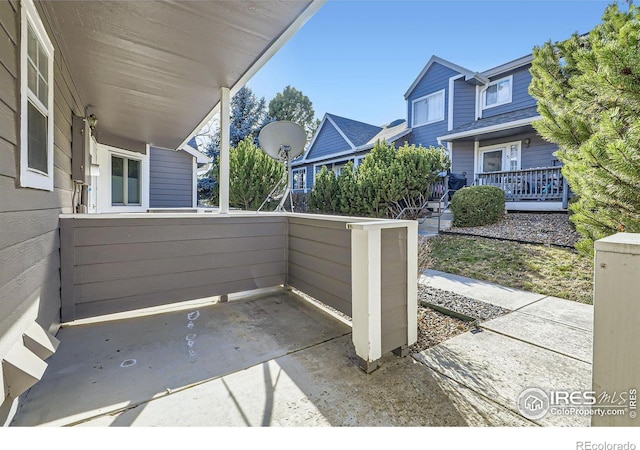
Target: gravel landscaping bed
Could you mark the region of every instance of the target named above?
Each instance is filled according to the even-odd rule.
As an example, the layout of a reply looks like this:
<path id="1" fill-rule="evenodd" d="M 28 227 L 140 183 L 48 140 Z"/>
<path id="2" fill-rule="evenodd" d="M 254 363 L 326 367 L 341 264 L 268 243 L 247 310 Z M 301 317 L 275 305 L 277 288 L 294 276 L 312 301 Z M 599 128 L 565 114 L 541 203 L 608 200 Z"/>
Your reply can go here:
<path id="1" fill-rule="evenodd" d="M 425 301 L 474 318 L 481 322 L 493 319 L 508 313 L 509 310 L 491 304 L 466 297 L 455 293 L 434 288 L 429 286 L 419 285 L 418 290 L 418 297 L 419 301 Z"/>
<path id="2" fill-rule="evenodd" d="M 456 233 L 487 237 L 516 240 L 536 243 L 569 246 L 573 247 L 581 236 L 572 228 L 567 213 L 507 213 L 499 222 L 493 225 L 461 228 L 453 227 L 446 231 Z"/>
<path id="3" fill-rule="evenodd" d="M 410 348 L 412 352 L 419 352 L 436 345 L 455 336 L 475 328 L 472 322 L 464 321 L 458 318 L 447 315 L 421 304 L 421 302 L 425 301 L 474 318 L 481 322 L 501 316 L 509 312 L 509 310 L 450 292 L 422 285 L 418 285 L 418 292 L 419 305 L 418 310 L 418 341 Z"/>

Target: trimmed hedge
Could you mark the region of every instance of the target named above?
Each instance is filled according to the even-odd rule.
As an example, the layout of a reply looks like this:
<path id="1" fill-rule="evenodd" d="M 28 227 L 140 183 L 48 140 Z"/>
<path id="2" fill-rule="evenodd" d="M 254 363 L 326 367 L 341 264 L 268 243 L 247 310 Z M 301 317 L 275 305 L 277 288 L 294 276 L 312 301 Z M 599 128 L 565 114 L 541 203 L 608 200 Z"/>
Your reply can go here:
<path id="1" fill-rule="evenodd" d="M 455 193 L 451 201 L 451 208 L 454 218 L 454 225 L 458 227 L 468 227 L 494 224 L 503 216 L 505 208 L 505 202 L 506 198 L 503 190 L 494 186 L 472 186 L 462 188 Z"/>

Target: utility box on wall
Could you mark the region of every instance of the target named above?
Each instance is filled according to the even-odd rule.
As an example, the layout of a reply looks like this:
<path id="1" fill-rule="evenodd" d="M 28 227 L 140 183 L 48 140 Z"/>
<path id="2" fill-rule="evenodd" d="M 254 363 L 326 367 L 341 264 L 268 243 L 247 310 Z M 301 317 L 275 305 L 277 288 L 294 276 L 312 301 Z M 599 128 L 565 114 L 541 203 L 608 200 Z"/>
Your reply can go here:
<path id="1" fill-rule="evenodd" d="M 90 184 L 91 177 L 90 172 L 90 142 L 91 136 L 90 129 L 86 120 L 82 117 L 73 115 L 72 124 L 72 181 L 86 185 Z"/>
<path id="2" fill-rule="evenodd" d="M 592 415 L 592 426 L 639 426 L 640 420 L 638 416 L 637 394 L 640 387 L 640 360 L 638 346 L 640 339 L 640 234 L 626 233 L 619 233 L 595 242 L 594 318 L 593 388 L 599 401 L 592 408 L 607 410 L 615 409 L 624 413 L 616 414 Z"/>

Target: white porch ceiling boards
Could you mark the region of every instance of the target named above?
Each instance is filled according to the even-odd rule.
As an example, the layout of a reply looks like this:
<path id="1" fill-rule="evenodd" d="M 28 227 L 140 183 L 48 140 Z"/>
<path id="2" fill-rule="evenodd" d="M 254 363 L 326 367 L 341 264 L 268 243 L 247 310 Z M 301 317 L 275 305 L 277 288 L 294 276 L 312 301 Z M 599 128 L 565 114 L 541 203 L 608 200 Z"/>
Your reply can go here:
<path id="1" fill-rule="evenodd" d="M 247 1 L 242 0 L 226 1 L 116 1 L 49 1 L 42 4 L 54 23 L 63 52 L 81 94 L 93 113 L 99 118 L 98 130 L 107 134 L 167 148 L 177 148 L 219 104 L 221 87 L 238 88 L 265 63 L 269 56 L 282 46 L 322 4 L 325 0 Z"/>

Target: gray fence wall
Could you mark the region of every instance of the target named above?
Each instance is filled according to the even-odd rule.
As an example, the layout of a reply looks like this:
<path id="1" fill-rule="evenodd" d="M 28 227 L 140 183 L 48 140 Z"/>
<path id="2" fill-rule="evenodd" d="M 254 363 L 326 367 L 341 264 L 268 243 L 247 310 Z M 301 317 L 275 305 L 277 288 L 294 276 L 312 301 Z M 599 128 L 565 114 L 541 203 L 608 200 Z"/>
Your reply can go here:
<path id="1" fill-rule="evenodd" d="M 288 271 L 288 284 L 302 291 L 332 307 L 350 316 L 352 312 L 351 297 L 351 232 L 346 227 L 347 223 L 357 221 L 352 218 L 322 218 L 318 216 L 307 218 L 300 216 L 292 216 L 289 220 Z"/>
<path id="2" fill-rule="evenodd" d="M 64 321 L 170 303 L 279 285 L 285 282 L 285 253 L 287 221 L 286 216 L 245 216 L 223 217 L 218 216 L 198 217 L 168 217 L 162 213 L 137 217 L 112 215 L 61 217 L 62 275 L 62 317 Z"/>

